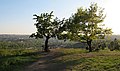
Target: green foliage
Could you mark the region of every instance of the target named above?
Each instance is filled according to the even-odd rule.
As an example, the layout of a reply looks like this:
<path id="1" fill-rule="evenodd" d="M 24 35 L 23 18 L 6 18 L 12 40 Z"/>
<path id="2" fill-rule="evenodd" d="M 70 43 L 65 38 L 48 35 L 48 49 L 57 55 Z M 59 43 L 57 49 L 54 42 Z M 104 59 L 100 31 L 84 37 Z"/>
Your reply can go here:
<path id="1" fill-rule="evenodd" d="M 60 29 L 62 24 L 63 24 L 63 20 L 61 21 L 57 18 L 53 19 L 53 15 L 54 17 L 53 12 L 53 10 L 50 14 L 48 13 L 43 13 L 39 16 L 35 14 L 36 15 L 32 15 L 36 17 L 37 18 L 32 18 L 36 20 L 35 27 L 36 25 L 37 31 L 37 32 L 32 34 L 30 37 L 42 38 L 45 37 L 49 36 L 49 38 L 54 37 L 58 36 L 57 35 L 60 31 L 59 27 Z M 59 32 L 58 33 L 58 31 L 59 31 Z"/>
<path id="2" fill-rule="evenodd" d="M 45 37 L 46 39 L 45 44 L 45 48 L 47 48 L 47 45 L 49 38 L 53 37 L 57 37 L 59 39 L 65 39 L 65 40 L 67 39 L 81 41 L 85 41 L 83 40 L 87 41 L 87 43 L 90 49 L 88 50 L 92 51 L 91 48 L 91 42 L 95 39 L 102 39 L 106 36 L 104 35 L 112 34 L 112 33 L 111 29 L 106 28 L 106 29 L 103 28 L 104 24 L 101 24 L 104 20 L 106 16 L 103 12 L 105 10 L 102 8 L 98 7 L 96 3 L 94 3 L 90 5 L 89 8 L 84 9 L 83 7 L 82 9 L 82 7 L 78 9 L 76 13 L 72 15 L 69 19 L 64 19 L 61 21 L 57 18 L 53 19 L 54 14 L 53 16 L 52 12 L 53 14 L 53 10 L 50 14 L 48 13 L 43 13 L 39 16 L 35 14 L 34 16 L 37 18 L 33 18 L 36 20 L 36 24 L 35 25 L 37 29 L 37 32 L 32 34 L 30 37 L 40 38 Z"/>
<path id="3" fill-rule="evenodd" d="M 91 4 L 89 8 L 85 9 L 82 8 L 82 7 L 78 9 L 76 13 L 69 19 L 71 19 L 70 22 L 72 21 L 72 25 L 71 23 L 67 25 L 71 25 L 69 26 L 68 26 L 70 30 L 71 33 L 74 34 L 76 35 L 74 36 L 80 37 L 82 37 L 80 38 L 84 40 L 99 39 L 104 38 L 106 34 L 111 34 L 111 32 L 112 34 L 111 29 L 103 29 L 104 24 L 101 24 L 101 22 L 103 22 L 106 16 L 103 14 L 104 9 L 98 7 L 96 3 L 95 4 Z M 71 26 L 73 27 L 70 27 Z"/>
<path id="4" fill-rule="evenodd" d="M 53 37 L 56 38 L 57 36 L 60 40 L 61 36 L 60 38 L 62 31 L 63 33 L 62 26 L 63 28 L 64 18 L 61 22 L 58 18 L 53 19 L 54 14 L 53 16 L 52 12 L 53 14 L 53 10 L 50 14 L 48 13 L 43 13 L 39 16 L 35 14 L 36 15 L 32 15 L 36 17 L 37 18 L 32 18 L 36 20 L 36 24 L 35 25 L 37 29 L 37 32 L 32 34 L 31 36 L 30 34 L 30 37 L 41 38 L 45 37 L 46 38 L 45 41 L 45 48 L 44 49 L 47 53 L 49 51 L 48 46 L 48 40 Z"/>
<path id="5" fill-rule="evenodd" d="M 120 46 L 117 39 L 115 37 L 114 41 L 111 41 L 108 48 L 112 51 L 115 50 L 119 50 L 120 48 Z"/>
<path id="6" fill-rule="evenodd" d="M 107 48 L 107 43 L 105 39 L 95 39 L 97 40 L 93 40 L 92 43 L 92 47 L 94 47 L 93 51 L 98 51 L 102 49 L 103 50 Z"/>
<path id="7" fill-rule="evenodd" d="M 106 25 L 102 24 L 101 24 L 104 20 L 106 16 L 105 16 L 103 12 L 105 10 L 103 9 L 99 7 L 98 7 L 96 3 L 94 3 L 90 5 L 89 8 L 84 9 L 83 7 L 82 9 L 82 7 L 78 9 L 76 13 L 72 15 L 73 16 L 69 18 L 65 23 L 67 26 L 67 30 L 65 31 L 69 33 L 67 33 L 69 39 L 74 40 L 81 41 L 85 40 L 87 43 L 89 47 L 89 51 L 92 51 L 91 42 L 95 39 L 102 39 L 106 36 L 104 35 L 112 34 L 112 33 L 111 29 L 105 28 L 107 29 L 102 28 Z"/>

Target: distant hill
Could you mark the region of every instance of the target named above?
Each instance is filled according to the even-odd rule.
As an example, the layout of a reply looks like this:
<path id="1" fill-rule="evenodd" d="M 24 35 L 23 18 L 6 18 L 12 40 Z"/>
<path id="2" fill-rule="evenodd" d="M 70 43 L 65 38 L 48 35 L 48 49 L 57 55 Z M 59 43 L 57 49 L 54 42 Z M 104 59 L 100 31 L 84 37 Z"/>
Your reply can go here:
<path id="1" fill-rule="evenodd" d="M 49 40 L 49 46 L 52 47 L 75 47 L 80 48 L 78 47 L 83 48 L 87 46 L 87 44 L 85 43 L 79 42 L 75 42 L 67 40 L 65 43 L 64 40 L 59 40 L 52 38 Z M 18 35 L 4 34 L 0 34 L 0 41 L 16 41 L 14 42 L 19 41 L 30 41 L 31 43 L 31 39 L 33 43 L 35 39 L 29 38 L 29 35 Z M 120 35 L 112 35 L 109 37 L 104 38 L 107 40 L 108 39 L 114 40 L 116 37 L 119 41 L 120 39 Z M 44 45 L 44 39 L 40 39 L 40 43 Z"/>
<path id="2" fill-rule="evenodd" d="M 3 40 L 10 40 L 23 39 L 30 39 L 29 36 L 30 35 L 22 35 L 10 34 L 0 34 L 0 41 Z M 110 38 L 112 40 L 116 39 L 114 38 L 120 39 L 120 35 L 111 35 L 110 37 L 106 37 L 106 39 Z"/>
<path id="3" fill-rule="evenodd" d="M 110 39 L 109 38 L 112 40 L 116 39 L 115 38 L 119 40 L 120 40 L 120 35 L 111 35 L 110 37 L 106 37 L 106 39 Z"/>
<path id="4" fill-rule="evenodd" d="M 7 34 L 0 34 L 0 41 L 11 41 L 23 39 L 29 39 L 29 35 L 19 35 Z"/>

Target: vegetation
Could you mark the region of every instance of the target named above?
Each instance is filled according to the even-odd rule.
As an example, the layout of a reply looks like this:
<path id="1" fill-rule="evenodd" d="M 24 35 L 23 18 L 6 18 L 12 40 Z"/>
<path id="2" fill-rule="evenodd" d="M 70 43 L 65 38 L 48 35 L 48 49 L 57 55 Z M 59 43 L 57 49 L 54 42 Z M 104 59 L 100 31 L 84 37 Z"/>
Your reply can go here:
<path id="1" fill-rule="evenodd" d="M 112 34 L 112 33 L 111 29 L 106 28 L 106 29 L 103 28 L 104 24 L 99 24 L 104 21 L 105 17 L 103 13 L 103 9 L 98 7 L 97 4 L 91 4 L 89 8 L 87 9 L 85 9 L 81 8 L 76 11 L 78 12 L 74 14 L 68 19 L 64 20 L 64 19 L 61 21 L 57 19 L 52 19 L 52 11 L 50 14 L 46 13 L 41 14 L 40 16 L 35 15 L 33 15 L 37 17 L 35 18 L 37 23 L 35 24 L 37 29 L 36 35 L 34 32 L 30 37 L 42 38 L 44 37 L 46 38 L 45 43 L 45 49 L 44 49 L 46 52 L 49 51 L 48 48 L 48 42 L 49 38 L 54 37 L 60 38 L 61 37 L 65 39 L 77 40 L 78 41 L 85 40 L 89 47 L 88 46 L 89 52 L 92 52 L 92 47 L 91 45 L 93 40 L 96 39 L 102 39 L 108 34 Z"/>
<path id="2" fill-rule="evenodd" d="M 98 7 L 97 4 L 91 4 L 89 8 L 87 9 L 79 8 L 75 14 L 67 20 L 67 27 L 68 27 L 66 31 L 68 36 L 72 36 L 69 38 L 72 40 L 87 41 L 85 42 L 87 43 L 89 47 L 88 48 L 90 53 L 92 51 L 92 47 L 91 44 L 92 46 L 92 41 L 95 39 L 102 39 L 106 36 L 104 35 L 111 34 L 112 34 L 111 29 L 106 28 L 105 30 L 104 28 L 102 27 L 106 25 L 102 24 L 101 24 L 104 20 L 105 17 L 103 13 L 103 9 Z"/>
<path id="3" fill-rule="evenodd" d="M 18 41 L 20 40 L 12 41 L 0 41 L 0 49 L 32 49 L 36 48 L 41 49 L 42 44 L 43 44 L 42 40 L 38 39 L 40 40 L 28 39 L 26 40 L 22 40 Z"/>
<path id="4" fill-rule="evenodd" d="M 36 24 L 35 25 L 37 29 L 37 32 L 32 34 L 30 37 L 41 38 L 45 37 L 45 44 L 44 51 L 47 52 L 49 51 L 48 44 L 48 40 L 53 37 L 55 37 L 55 38 L 59 35 L 60 31 L 60 30 L 62 26 L 60 26 L 64 23 L 62 21 L 58 20 L 58 18 L 53 19 L 54 14 L 53 16 L 52 12 L 53 14 L 53 10 L 50 14 L 46 13 L 43 13 L 39 16 L 35 14 L 34 16 L 37 18 L 33 18 L 36 20 Z"/>
<path id="5" fill-rule="evenodd" d="M 83 49 L 59 49 L 55 50 L 56 52 L 56 56 L 57 55 L 56 58 L 52 59 L 53 60 L 48 61 L 48 64 L 53 64 L 51 63 L 56 64 L 61 66 L 58 68 L 61 68 L 60 71 L 64 71 L 62 70 L 68 71 L 72 71 L 70 70 L 75 71 L 119 71 L 120 69 L 120 59 L 119 61 L 120 55 L 120 51 L 114 51 L 112 52 L 107 49 L 99 51 L 100 52 L 93 52 L 89 53 L 89 52 Z M 57 54 L 59 52 L 60 55 Z M 54 68 L 53 69 L 54 71 Z"/>
<path id="6" fill-rule="evenodd" d="M 111 29 L 106 28 L 106 29 L 103 28 L 105 24 L 100 24 L 104 21 L 105 17 L 105 16 L 103 12 L 104 11 L 103 9 L 98 7 L 97 4 L 91 4 L 89 8 L 85 9 L 83 8 L 79 8 L 75 14 L 74 14 L 68 19 L 59 20 L 58 18 L 53 19 L 53 11 L 50 13 L 42 13 L 40 16 L 35 14 L 35 18 L 34 18 L 36 21 L 35 25 L 37 29 L 37 32 L 30 35 L 30 37 L 34 37 L 38 40 L 29 38 L 26 39 L 21 36 L 19 36 L 20 38 L 13 37 L 7 38 L 3 37 L 3 34 L 0 38 L 0 71 L 24 71 L 24 68 L 30 64 L 38 60 L 39 62 L 39 59 L 44 60 L 43 63 L 38 63 L 38 65 L 41 64 L 46 64 L 50 66 L 48 66 L 42 65 L 48 68 L 45 70 L 49 70 L 54 71 L 55 68 L 59 68 L 56 70 L 64 71 L 62 70 L 69 71 L 103 71 L 101 70 L 106 71 L 104 70 L 111 71 L 119 71 L 120 69 L 120 42 L 119 40 L 115 38 L 114 40 L 102 39 L 107 35 L 112 33 Z M 63 46 L 63 44 L 55 42 L 53 44 L 53 41 L 49 43 L 49 40 L 53 38 L 57 39 L 65 39 L 63 40 L 58 40 L 61 41 L 67 41 L 70 43 L 63 43 L 67 45 L 69 46 Z M 45 38 L 44 51 L 49 53 L 47 53 L 42 52 L 43 48 L 42 49 L 43 44 L 43 40 L 39 38 Z M 54 46 L 51 45 L 57 45 L 55 44 L 59 44 L 58 48 L 54 49 L 51 49 L 51 50 L 50 54 L 49 51 L 50 51 L 49 47 L 53 48 Z M 77 45 L 79 48 L 75 48 L 74 45 Z M 87 44 L 88 48 L 85 49 L 85 48 Z M 80 45 L 82 45 L 82 48 L 80 49 Z M 67 48 L 60 48 L 62 47 L 67 47 Z M 69 48 L 71 45 L 72 47 L 73 48 Z M 89 51 L 85 50 L 88 49 Z"/>
<path id="7" fill-rule="evenodd" d="M 111 41 L 108 48 L 112 51 L 115 50 L 119 50 L 120 48 L 120 46 L 118 41 L 115 37 L 114 41 Z"/>
<path id="8" fill-rule="evenodd" d="M 0 64 L 1 62 L 0 67 L 0 71 L 21 71 L 24 67 L 32 62 L 34 62 L 36 59 L 37 61 L 39 57 L 40 59 L 40 54 L 36 53 L 40 50 L 32 49 L 1 49 L 0 52 Z"/>
<path id="9" fill-rule="evenodd" d="M 51 59 L 47 61 L 46 60 L 47 64 L 53 65 L 55 67 L 51 67 L 52 71 L 56 69 L 56 68 L 60 69 L 60 71 L 66 70 L 67 71 L 76 70 L 74 71 L 80 70 L 89 71 L 87 70 L 92 71 L 97 71 L 95 70 L 99 71 L 103 70 L 104 71 L 104 70 L 115 71 L 119 71 L 120 69 L 120 60 L 119 62 L 120 55 L 120 51 L 112 51 L 111 53 L 111 51 L 107 49 L 103 50 L 101 50 L 98 52 L 93 52 L 89 53 L 87 50 L 83 49 L 76 48 L 78 49 L 70 48 L 59 48 L 61 49 L 56 49 L 51 51 L 51 53 L 54 52 L 54 55 L 52 55 L 53 59 Z M 43 59 L 41 58 L 45 55 L 41 53 L 39 50 L 28 49 L 30 50 L 26 49 L 27 50 L 19 49 L 20 50 L 16 49 L 1 49 L 0 52 L 0 63 L 1 63 L 0 67 L 0 71 L 24 71 L 24 69 L 26 66 L 39 59 Z M 47 70 L 49 70 L 48 67 Z"/>

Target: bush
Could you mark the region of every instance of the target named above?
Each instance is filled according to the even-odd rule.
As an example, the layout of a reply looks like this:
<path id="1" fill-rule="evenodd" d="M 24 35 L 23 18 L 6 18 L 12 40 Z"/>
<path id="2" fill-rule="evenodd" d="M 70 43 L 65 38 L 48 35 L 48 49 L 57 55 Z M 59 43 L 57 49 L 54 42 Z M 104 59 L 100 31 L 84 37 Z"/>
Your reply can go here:
<path id="1" fill-rule="evenodd" d="M 111 41 L 108 48 L 112 51 L 115 50 L 119 50 L 120 48 L 120 44 L 119 46 L 118 41 L 115 37 L 114 41 Z"/>

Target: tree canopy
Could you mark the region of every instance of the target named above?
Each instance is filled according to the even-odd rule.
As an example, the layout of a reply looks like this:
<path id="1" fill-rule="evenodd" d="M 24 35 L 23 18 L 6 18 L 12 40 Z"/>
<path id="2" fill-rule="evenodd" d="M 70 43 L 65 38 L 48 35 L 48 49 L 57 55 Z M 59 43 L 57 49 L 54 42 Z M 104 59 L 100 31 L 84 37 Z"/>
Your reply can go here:
<path id="1" fill-rule="evenodd" d="M 89 47 L 89 50 L 91 53 L 92 49 L 91 44 L 92 40 L 97 39 L 102 39 L 108 34 L 112 34 L 112 33 L 111 29 L 105 28 L 104 27 L 105 25 L 101 23 L 105 20 L 106 15 L 104 15 L 104 9 L 100 7 L 95 3 L 92 4 L 88 7 L 90 8 L 82 8 L 82 7 L 76 10 L 78 11 L 74 14 L 68 19 L 59 20 L 58 18 L 53 19 L 53 11 L 50 13 L 43 13 L 39 16 L 35 14 L 35 18 L 34 18 L 36 21 L 35 25 L 37 29 L 37 32 L 32 34 L 30 37 L 42 38 L 44 37 L 46 38 L 45 43 L 45 49 L 43 50 L 48 51 L 48 42 L 49 38 L 54 37 L 59 39 L 63 39 L 67 40 L 66 39 L 81 41 L 86 41 L 86 43 L 87 43 Z"/>
<path id="2" fill-rule="evenodd" d="M 105 28 L 105 29 L 102 27 L 106 25 L 102 24 L 102 23 L 104 20 L 106 16 L 103 12 L 105 10 L 102 8 L 98 7 L 96 3 L 94 3 L 90 5 L 89 8 L 84 9 L 83 7 L 82 9 L 82 7 L 78 9 L 76 13 L 71 16 L 66 22 L 67 24 L 67 29 L 69 29 L 65 31 L 69 32 L 66 34 L 70 36 L 68 37 L 72 40 L 81 40 L 79 41 L 83 40 L 84 42 L 84 39 L 87 43 L 89 47 L 89 51 L 91 52 L 92 50 L 91 44 L 92 40 L 97 39 L 102 39 L 106 36 L 104 35 L 110 34 L 112 33 L 111 29 Z"/>
<path id="3" fill-rule="evenodd" d="M 61 29 L 64 19 L 61 21 L 56 17 L 57 18 L 53 19 L 54 14 L 53 16 L 53 11 L 50 13 L 43 13 L 39 16 L 35 14 L 36 15 L 32 15 L 36 17 L 34 18 L 32 18 L 36 20 L 35 27 L 36 25 L 37 31 L 37 32 L 32 34 L 31 36 L 30 34 L 30 37 L 41 38 L 45 37 L 46 38 L 45 42 L 45 46 L 44 50 L 47 51 L 49 51 L 48 46 L 48 41 L 51 37 L 55 37 L 56 39 L 57 35 L 58 37 L 61 32 L 60 28 L 61 30 L 62 28 Z"/>

